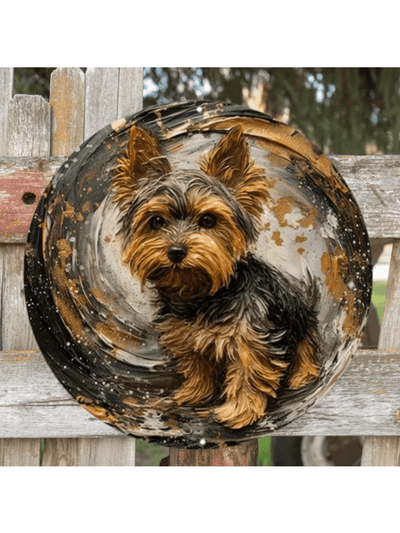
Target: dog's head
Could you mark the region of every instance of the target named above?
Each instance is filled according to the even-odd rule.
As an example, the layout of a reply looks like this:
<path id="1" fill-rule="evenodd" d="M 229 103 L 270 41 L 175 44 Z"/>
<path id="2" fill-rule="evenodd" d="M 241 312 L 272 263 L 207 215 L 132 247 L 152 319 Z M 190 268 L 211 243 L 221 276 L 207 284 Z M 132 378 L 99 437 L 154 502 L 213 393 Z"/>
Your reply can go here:
<path id="1" fill-rule="evenodd" d="M 254 242 L 258 234 L 258 227 L 264 204 L 269 198 L 264 169 L 250 160 L 250 151 L 241 126 L 236 126 L 220 140 L 216 147 L 199 158 L 198 167 L 181 170 L 174 170 L 155 137 L 137 126 L 132 126 L 127 151 L 118 161 L 112 181 L 113 199 L 119 207 L 122 241 L 123 261 L 130 265 L 132 273 L 138 276 L 143 284 L 147 281 L 154 283 L 156 287 L 172 291 L 184 299 L 214 293 L 220 288 L 227 285 L 235 270 L 236 261 L 247 254 L 249 245 Z"/>

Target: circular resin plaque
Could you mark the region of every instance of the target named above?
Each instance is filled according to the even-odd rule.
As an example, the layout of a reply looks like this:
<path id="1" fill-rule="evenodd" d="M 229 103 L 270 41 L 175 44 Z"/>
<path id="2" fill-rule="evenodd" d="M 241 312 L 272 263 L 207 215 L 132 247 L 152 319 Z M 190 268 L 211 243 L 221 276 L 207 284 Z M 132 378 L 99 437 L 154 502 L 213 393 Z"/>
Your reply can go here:
<path id="1" fill-rule="evenodd" d="M 45 191 L 31 223 L 25 258 L 25 290 L 30 321 L 40 349 L 56 377 L 74 398 L 94 416 L 126 433 L 167 446 L 202 448 L 239 444 L 250 439 L 265 436 L 301 415 L 326 393 L 345 368 L 360 342 L 370 303 L 372 283 L 370 248 L 364 221 L 351 191 L 330 161 L 298 131 L 262 113 L 240 106 L 219 102 L 197 101 L 152 107 L 107 126 L 83 143 L 61 166 Z"/>

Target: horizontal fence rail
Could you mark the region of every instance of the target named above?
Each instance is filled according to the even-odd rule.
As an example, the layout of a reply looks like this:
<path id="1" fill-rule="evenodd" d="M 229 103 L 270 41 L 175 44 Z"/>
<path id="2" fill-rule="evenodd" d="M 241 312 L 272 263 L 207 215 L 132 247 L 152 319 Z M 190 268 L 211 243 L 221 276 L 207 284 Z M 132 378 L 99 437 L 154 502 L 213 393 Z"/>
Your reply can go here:
<path id="1" fill-rule="evenodd" d="M 326 395 L 306 413 L 286 426 L 274 432 L 275 436 L 330 435 L 400 435 L 400 397 L 398 393 L 398 386 L 400 379 L 400 350 L 358 350 L 345 372 Z M 107 425 L 95 418 L 74 400 L 54 377 L 39 351 L 23 351 L 19 352 L 0 352 L 0 368 L 7 381 L 0 389 L 0 438 L 14 437 L 18 438 L 47 437 L 86 437 L 117 436 L 121 434 L 118 430 Z"/>
<path id="2" fill-rule="evenodd" d="M 352 191 L 363 214 L 370 238 L 400 238 L 400 156 L 330 156 L 331 160 L 340 172 Z M 37 202 L 50 179 L 56 171 L 67 158 L 62 156 L 50 157 L 0 157 L 0 242 L 7 243 L 24 243 Z"/>

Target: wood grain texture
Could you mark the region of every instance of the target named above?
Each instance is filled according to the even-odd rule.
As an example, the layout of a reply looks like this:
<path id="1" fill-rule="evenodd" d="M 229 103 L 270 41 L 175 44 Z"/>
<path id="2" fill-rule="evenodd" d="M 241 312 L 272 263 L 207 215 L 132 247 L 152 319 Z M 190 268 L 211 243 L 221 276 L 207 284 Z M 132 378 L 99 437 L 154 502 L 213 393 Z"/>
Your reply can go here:
<path id="1" fill-rule="evenodd" d="M 258 455 L 258 438 L 237 446 L 225 447 L 209 450 L 201 450 L 181 449 L 171 448 L 169 458 L 169 466 L 256 466 Z"/>
<path id="2" fill-rule="evenodd" d="M 118 118 L 118 100 L 119 72 L 119 68 L 88 68 L 86 72 L 86 87 L 85 110 L 84 138 L 87 139 L 103 127 Z"/>
<path id="3" fill-rule="evenodd" d="M 40 466 L 40 440 L 36 438 L 32 439 L 23 439 L 9 438 L 11 439 L 0 440 L 0 466 Z"/>
<path id="4" fill-rule="evenodd" d="M 13 82 L 13 68 L 0 68 L 0 156 L 6 155 L 7 151 L 7 126 L 8 108 L 9 102 L 12 98 Z"/>
<path id="5" fill-rule="evenodd" d="M 3 263 L 2 293 L 1 298 L 2 309 L 1 324 L 3 350 L 26 350 L 37 349 L 37 344 L 32 332 L 27 314 L 23 288 L 23 262 L 25 251 L 25 246 L 20 244 L 12 245 L 1 245 L 1 259 Z M 49 157 L 50 151 L 51 111 L 50 106 L 42 97 L 34 96 L 17 95 L 9 102 L 8 115 L 8 155 L 12 157 Z M 4 460 L 14 465 L 27 464 L 37 465 L 39 461 L 40 439 L 35 441 L 25 441 L 6 440 L 2 442 Z M 39 437 L 40 433 L 34 436 Z"/>
<path id="6" fill-rule="evenodd" d="M 351 361 L 346 371 L 327 394 L 306 413 L 286 426 L 274 432 L 276 436 L 333 435 L 382 435 L 393 436 L 400 435 L 400 397 L 398 393 L 398 386 L 400 379 L 400 350 L 359 350 Z M 5 351 L 0 354 L 0 364 L 2 379 L 2 386 L 0 390 L 0 438 L 17 437 L 28 438 L 36 436 L 49 437 L 92 437 L 121 435 L 119 431 L 95 418 L 71 397 L 53 375 L 40 352 L 9 352 Z"/>
<path id="7" fill-rule="evenodd" d="M 9 104 L 8 113 L 8 146 L 7 155 L 19 157 L 23 156 L 46 156 L 50 155 L 51 106 L 40 96 L 24 95 L 15 95 Z"/>
<path id="8" fill-rule="evenodd" d="M 363 447 L 361 466 L 400 466 L 400 437 L 393 437 L 395 436 L 388 437 L 370 436 L 365 439 Z"/>
<path id="9" fill-rule="evenodd" d="M 399 156 L 386 155 L 382 156 L 328 156 L 341 174 L 352 191 L 362 211 L 370 237 L 379 238 L 392 237 L 400 237 L 400 227 L 399 223 L 400 205 L 394 199 L 400 197 L 400 163 Z"/>
<path id="10" fill-rule="evenodd" d="M 336 156 L 331 158 L 351 189 L 363 214 L 370 239 L 391 239 L 395 237 L 400 237 L 400 206 L 392 198 L 400 198 L 400 156 Z M 48 182 L 59 167 L 65 161 L 65 157 L 49 157 L 20 159 L 11 157 L 0 157 L 0 183 L 7 187 L 11 195 L 13 188 L 11 181 L 7 186 L 7 180 L 12 180 L 15 176 L 30 179 L 34 175 L 37 187 L 43 191 Z M 26 225 L 17 225 L 12 227 L 12 231 L 1 231 L 5 223 L 5 212 L 0 211 L 0 242 L 25 242 L 27 230 Z M 14 194 L 19 203 L 18 209 L 24 208 L 31 209 L 32 216 L 39 197 L 39 192 L 34 206 L 24 206 L 16 191 Z M 360 166 L 363 170 L 362 175 L 356 172 Z M 0 202 L 8 200 L 0 194 Z M 352 165 L 348 164 L 350 157 Z M 380 201 L 376 200 L 378 193 Z M 384 206 L 390 205 L 390 209 Z"/>
<path id="11" fill-rule="evenodd" d="M 400 326 L 400 239 L 395 239 L 393 243 L 386 294 L 385 305 L 378 347 L 380 349 L 400 349 L 400 338 L 399 334 Z M 364 442 L 361 466 L 398 466 L 400 455 L 400 431 L 399 436 L 395 438 L 389 438 L 386 436 L 375 438 L 367 437 Z M 398 392 L 399 388 L 399 379 L 396 385 L 393 386 L 394 392 Z M 400 408 L 397 414 L 400 424 Z M 380 435 L 386 435 L 384 432 Z"/>
<path id="12" fill-rule="evenodd" d="M 23 266 L 25 250 L 25 246 L 20 244 L 18 245 L 2 244 L 0 247 L 0 261 L 2 262 L 1 299 L 2 317 L 1 315 L 2 347 L 3 350 L 37 350 L 38 347 L 30 325 L 26 309 L 23 286 Z"/>
<path id="13" fill-rule="evenodd" d="M 141 110 L 143 106 L 143 69 L 139 68 L 119 68 L 118 108 L 117 113 L 117 118 L 128 116 Z"/>
<path id="14" fill-rule="evenodd" d="M 57 169 L 66 158 L 43 158 L 39 157 L 7 158 L 0 157 L 0 242 L 7 243 L 25 243 L 32 218 L 45 188 Z"/>
<path id="15" fill-rule="evenodd" d="M 52 109 L 52 124 L 51 151 L 52 155 L 69 155 L 83 142 L 84 126 L 85 92 L 85 76 L 83 72 L 80 68 L 58 68 L 51 74 L 50 95 L 50 102 Z"/>
<path id="16" fill-rule="evenodd" d="M 134 439 L 131 437 L 119 437 L 92 438 L 78 439 L 65 438 L 61 439 L 45 439 L 45 449 L 42 466 L 135 466 L 135 454 Z"/>

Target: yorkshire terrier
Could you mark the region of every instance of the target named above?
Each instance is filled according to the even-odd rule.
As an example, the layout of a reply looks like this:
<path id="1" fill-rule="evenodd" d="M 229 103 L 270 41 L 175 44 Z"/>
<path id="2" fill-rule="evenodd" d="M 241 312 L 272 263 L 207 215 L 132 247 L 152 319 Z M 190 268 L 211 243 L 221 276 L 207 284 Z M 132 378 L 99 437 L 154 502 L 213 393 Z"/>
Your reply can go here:
<path id="1" fill-rule="evenodd" d="M 159 345 L 170 352 L 183 379 L 173 398 L 177 405 L 203 406 L 216 405 L 212 412 L 219 423 L 236 430 L 256 422 L 266 416 L 268 399 L 277 397 L 282 388 L 299 389 L 319 376 L 317 322 L 316 311 L 317 291 L 315 282 L 311 282 L 305 291 L 300 290 L 293 280 L 257 257 L 250 251 L 259 236 L 261 216 L 270 199 L 265 170 L 250 159 L 250 148 L 240 125 L 234 127 L 208 152 L 200 156 L 195 168 L 175 171 L 154 135 L 134 125 L 131 129 L 128 147 L 117 163 L 112 181 L 113 200 L 119 207 L 123 259 L 145 287 L 148 282 L 156 289 L 158 309 L 154 324 L 159 336 Z"/>

